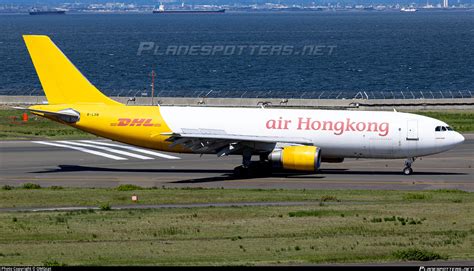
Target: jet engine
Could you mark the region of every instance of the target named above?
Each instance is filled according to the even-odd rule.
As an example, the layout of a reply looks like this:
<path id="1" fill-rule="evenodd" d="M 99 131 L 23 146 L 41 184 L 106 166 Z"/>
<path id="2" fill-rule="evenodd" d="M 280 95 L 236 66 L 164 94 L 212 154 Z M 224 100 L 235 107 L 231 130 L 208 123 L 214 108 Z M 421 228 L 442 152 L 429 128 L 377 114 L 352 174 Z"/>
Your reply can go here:
<path id="1" fill-rule="evenodd" d="M 275 167 L 277 167 L 289 170 L 304 171 L 316 171 L 319 169 L 321 162 L 321 151 L 319 147 L 313 146 L 286 146 L 281 149 L 277 149 L 270 153 L 268 157 L 269 161 L 271 161 Z"/>

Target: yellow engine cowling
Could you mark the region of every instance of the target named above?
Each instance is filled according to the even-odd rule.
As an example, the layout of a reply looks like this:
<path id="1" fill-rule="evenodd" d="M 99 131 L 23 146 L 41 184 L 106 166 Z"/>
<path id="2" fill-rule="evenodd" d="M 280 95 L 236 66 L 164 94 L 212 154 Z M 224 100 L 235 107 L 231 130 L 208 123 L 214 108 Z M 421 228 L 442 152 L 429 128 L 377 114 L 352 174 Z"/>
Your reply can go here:
<path id="1" fill-rule="evenodd" d="M 319 147 L 313 146 L 287 146 L 282 149 L 273 151 L 269 156 L 269 160 L 273 162 L 277 167 L 281 167 L 288 170 L 305 171 L 316 171 L 319 169 L 321 162 L 321 151 Z"/>

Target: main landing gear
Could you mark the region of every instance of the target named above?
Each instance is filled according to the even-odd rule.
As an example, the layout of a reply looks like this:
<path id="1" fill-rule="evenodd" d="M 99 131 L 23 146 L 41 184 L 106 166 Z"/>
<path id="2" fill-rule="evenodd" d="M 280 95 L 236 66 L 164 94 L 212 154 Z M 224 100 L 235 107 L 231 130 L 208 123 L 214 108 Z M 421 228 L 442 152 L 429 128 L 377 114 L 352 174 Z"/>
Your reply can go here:
<path id="1" fill-rule="evenodd" d="M 251 150 L 244 150 L 243 153 L 242 165 L 234 168 L 234 176 L 241 178 L 268 176 L 272 172 L 272 168 L 271 163 L 267 160 L 268 154 L 264 154 L 260 155 L 260 161 L 251 161 L 252 154 Z"/>
<path id="2" fill-rule="evenodd" d="M 403 174 L 406 175 L 411 175 L 413 173 L 412 164 L 415 160 L 416 158 L 414 157 L 412 158 L 407 158 L 404 163 L 405 163 L 405 168 L 403 170 Z"/>
<path id="3" fill-rule="evenodd" d="M 241 178 L 242 177 L 249 177 L 251 174 L 251 166 L 252 162 L 251 161 L 252 153 L 250 149 L 244 149 L 242 155 L 242 165 L 235 168 L 234 169 L 234 176 Z"/>

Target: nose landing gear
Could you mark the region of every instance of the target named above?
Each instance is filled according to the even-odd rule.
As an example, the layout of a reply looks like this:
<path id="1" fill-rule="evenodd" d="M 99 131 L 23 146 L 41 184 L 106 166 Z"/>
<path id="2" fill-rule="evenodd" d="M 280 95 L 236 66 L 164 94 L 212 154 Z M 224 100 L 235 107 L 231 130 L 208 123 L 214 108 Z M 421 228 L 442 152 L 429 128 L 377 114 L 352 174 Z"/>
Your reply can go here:
<path id="1" fill-rule="evenodd" d="M 412 158 L 407 158 L 404 163 L 405 163 L 405 168 L 403 170 L 403 174 L 406 175 L 411 175 L 413 173 L 412 164 L 415 160 L 416 158 L 414 157 Z"/>

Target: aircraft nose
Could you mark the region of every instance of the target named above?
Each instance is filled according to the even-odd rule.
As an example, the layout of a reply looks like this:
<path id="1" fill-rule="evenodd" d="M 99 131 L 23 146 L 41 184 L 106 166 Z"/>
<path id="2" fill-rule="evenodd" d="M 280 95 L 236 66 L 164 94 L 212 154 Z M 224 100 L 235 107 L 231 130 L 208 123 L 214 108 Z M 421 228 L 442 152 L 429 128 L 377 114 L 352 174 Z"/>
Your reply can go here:
<path id="1" fill-rule="evenodd" d="M 457 132 L 456 133 L 454 139 L 454 144 L 457 145 L 463 143 L 465 140 L 464 136 Z"/>

